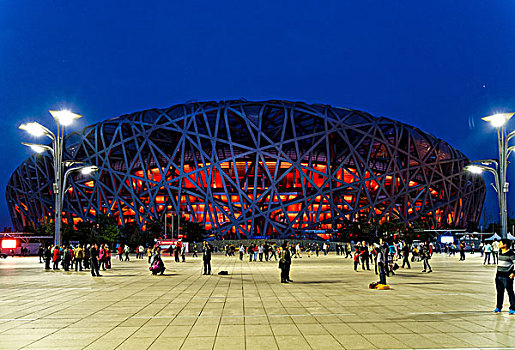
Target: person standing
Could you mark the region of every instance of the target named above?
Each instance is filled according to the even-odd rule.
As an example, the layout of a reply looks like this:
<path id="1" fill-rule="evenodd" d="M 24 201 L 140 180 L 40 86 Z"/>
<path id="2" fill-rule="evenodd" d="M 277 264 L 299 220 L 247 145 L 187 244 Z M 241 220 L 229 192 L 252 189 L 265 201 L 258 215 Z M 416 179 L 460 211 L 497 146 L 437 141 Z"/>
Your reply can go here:
<path id="1" fill-rule="evenodd" d="M 203 255 L 204 275 L 210 275 L 211 273 L 211 262 L 212 250 L 213 250 L 210 244 L 206 241 L 204 241 L 203 244 Z"/>
<path id="2" fill-rule="evenodd" d="M 83 271 L 82 263 L 84 256 L 84 252 L 82 246 L 83 245 L 78 245 L 74 252 L 75 262 L 75 271 Z"/>
<path id="3" fill-rule="evenodd" d="M 178 263 L 179 262 L 180 262 L 179 256 L 180 254 L 180 249 L 181 249 L 179 245 L 180 244 L 176 244 L 174 250 L 174 261 Z"/>
<path id="4" fill-rule="evenodd" d="M 264 251 L 263 244 L 260 244 L 258 248 L 259 260 L 261 263 L 263 260 Z"/>
<path id="5" fill-rule="evenodd" d="M 104 244 L 101 244 L 98 255 L 98 259 L 99 263 L 100 264 L 99 269 L 103 269 L 101 270 L 106 271 L 105 264 L 105 251 Z"/>
<path id="6" fill-rule="evenodd" d="M 90 252 L 90 256 L 91 274 L 94 278 L 95 277 L 103 276 L 99 274 L 99 270 L 98 253 L 98 245 L 95 243 L 91 245 Z"/>
<path id="7" fill-rule="evenodd" d="M 45 265 L 45 270 L 49 270 L 51 269 L 50 264 L 50 262 L 52 258 L 51 246 L 47 246 L 45 249 L 44 253 Z"/>
<path id="8" fill-rule="evenodd" d="M 281 270 L 281 283 L 283 283 L 294 282 L 290 279 L 289 272 L 290 274 L 291 258 L 291 253 L 287 241 L 283 241 L 282 248 L 280 254 L 279 263 L 279 267 Z"/>
<path id="9" fill-rule="evenodd" d="M 245 253 L 245 248 L 243 244 L 240 244 L 239 251 L 239 258 L 241 262 L 243 259 L 243 257 Z"/>
<path id="10" fill-rule="evenodd" d="M 59 246 L 56 245 L 53 250 L 52 252 L 53 270 L 59 270 L 60 253 Z"/>
<path id="11" fill-rule="evenodd" d="M 492 244 L 492 250 L 493 264 L 497 264 L 498 263 L 499 249 L 499 243 L 496 238 Z"/>
<path id="12" fill-rule="evenodd" d="M 365 270 L 365 264 L 368 271 L 369 269 L 370 271 L 369 258 L 369 252 L 367 244 L 364 240 L 363 242 L 360 253 L 362 266 L 362 269 Z"/>
<path id="13" fill-rule="evenodd" d="M 118 257 L 119 261 L 123 261 L 122 255 L 123 253 L 123 249 L 122 244 L 119 244 L 117 249 Z"/>
<path id="14" fill-rule="evenodd" d="M 150 264 L 151 263 L 152 255 L 152 250 L 149 246 L 147 249 L 147 251 L 148 263 Z"/>
<path id="15" fill-rule="evenodd" d="M 492 247 L 490 243 L 488 241 L 483 247 L 484 256 L 484 260 L 483 264 L 487 263 L 490 264 L 490 258 L 492 250 Z"/>
<path id="16" fill-rule="evenodd" d="M 421 272 L 424 272 L 431 273 L 432 271 L 431 267 L 429 263 L 429 259 L 431 258 L 429 248 L 428 246 L 429 242 L 424 242 L 426 243 L 422 245 L 421 252 L 421 257 L 423 260 L 424 266 L 424 270 Z"/>
<path id="17" fill-rule="evenodd" d="M 354 257 L 354 270 L 355 272 L 359 271 L 357 269 L 359 265 L 360 254 L 357 252 L 355 252 Z"/>
<path id="18" fill-rule="evenodd" d="M 86 247 L 85 245 L 84 254 L 84 258 L 83 262 L 84 266 L 84 269 L 89 270 L 90 268 L 90 246 L 89 243 Z"/>
<path id="19" fill-rule="evenodd" d="M 380 240 L 380 245 L 378 248 L 378 258 L 377 262 L 379 275 L 379 283 L 382 284 L 386 285 L 387 284 L 386 279 L 386 273 L 388 268 L 387 263 L 388 265 L 388 259 L 389 245 L 381 239 Z"/>
<path id="20" fill-rule="evenodd" d="M 44 261 L 44 249 L 43 244 L 41 244 L 38 250 L 39 262 L 39 263 L 43 263 Z"/>
<path id="21" fill-rule="evenodd" d="M 181 249 L 181 254 L 182 262 L 185 262 L 185 258 L 186 250 L 184 243 L 180 249 Z"/>
<path id="22" fill-rule="evenodd" d="M 499 245 L 500 253 L 498 259 L 497 273 L 496 274 L 495 280 L 497 295 L 496 308 L 493 312 L 500 313 L 503 307 L 504 293 L 506 291 L 508 295 L 510 304 L 509 313 L 511 315 L 515 315 L 515 296 L 513 288 L 513 284 L 515 276 L 515 271 L 514 267 L 515 261 L 515 252 L 509 248 L 511 248 L 511 241 L 507 239 L 502 239 Z"/>

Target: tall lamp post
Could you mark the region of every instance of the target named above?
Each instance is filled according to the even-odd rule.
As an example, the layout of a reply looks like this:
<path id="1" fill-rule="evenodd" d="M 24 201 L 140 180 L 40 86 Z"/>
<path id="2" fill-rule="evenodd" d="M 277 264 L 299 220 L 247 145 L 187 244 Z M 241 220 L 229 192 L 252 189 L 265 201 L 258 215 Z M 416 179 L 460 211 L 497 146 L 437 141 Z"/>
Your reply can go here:
<path id="1" fill-rule="evenodd" d="M 499 156 L 498 160 L 491 159 L 482 161 L 476 161 L 471 165 L 467 167 L 467 170 L 476 173 L 480 173 L 484 171 L 488 171 L 494 174 L 495 178 L 495 186 L 498 197 L 500 215 L 501 231 L 501 238 L 507 238 L 507 193 L 509 190 L 509 184 L 506 180 L 507 164 L 508 164 L 507 160 L 512 151 L 515 149 L 515 146 L 509 146 L 509 142 L 515 135 L 515 130 L 506 135 L 506 125 L 507 123 L 515 113 L 499 113 L 481 119 L 488 122 L 497 129 L 498 141 L 498 150 Z"/>
<path id="2" fill-rule="evenodd" d="M 49 137 L 52 141 L 51 146 L 47 145 L 28 143 L 22 143 L 38 153 L 41 153 L 46 151 L 50 151 L 53 160 L 54 176 L 53 190 L 55 197 L 55 228 L 54 245 L 61 245 L 62 241 L 61 236 L 61 223 L 62 201 L 64 198 L 63 183 L 63 179 L 73 171 L 77 171 L 82 170 L 87 173 L 96 170 L 96 167 L 86 166 L 81 166 L 68 169 L 63 176 L 63 171 L 66 166 L 74 164 L 69 162 L 63 162 L 62 158 L 63 154 L 64 136 L 64 131 L 65 127 L 70 125 L 74 120 L 82 117 L 82 116 L 66 110 L 57 111 L 51 110 L 49 112 L 53 117 L 57 126 L 57 131 L 55 134 L 47 128 L 36 122 L 25 123 L 19 126 L 19 129 L 27 131 L 31 135 L 36 137 L 45 136 Z"/>

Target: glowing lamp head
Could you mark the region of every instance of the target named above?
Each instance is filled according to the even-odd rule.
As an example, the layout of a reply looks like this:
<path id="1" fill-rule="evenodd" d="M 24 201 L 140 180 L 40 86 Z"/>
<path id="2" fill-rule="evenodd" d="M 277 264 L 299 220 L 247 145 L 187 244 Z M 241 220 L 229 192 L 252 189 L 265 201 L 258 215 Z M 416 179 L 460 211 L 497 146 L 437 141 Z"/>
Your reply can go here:
<path id="1" fill-rule="evenodd" d="M 74 120 L 82 117 L 83 116 L 74 113 L 67 110 L 59 110 L 61 111 L 49 110 L 50 113 L 59 124 L 63 126 L 67 126 L 71 124 Z"/>
<path id="2" fill-rule="evenodd" d="M 22 142 L 22 144 L 31 148 L 31 150 L 37 153 L 42 153 L 46 151 L 52 151 L 52 148 L 48 146 L 39 144 L 28 143 Z"/>
<path id="3" fill-rule="evenodd" d="M 483 168 L 479 166 L 475 165 L 469 165 L 464 169 L 472 173 L 477 174 L 481 174 L 483 172 Z"/>
<path id="4" fill-rule="evenodd" d="M 42 136 L 46 134 L 46 128 L 44 127 L 40 124 L 36 122 L 32 122 L 28 123 L 20 124 L 19 129 L 27 131 L 30 134 L 37 137 Z"/>
<path id="5" fill-rule="evenodd" d="M 501 127 L 506 124 L 506 122 L 515 114 L 513 113 L 499 113 L 482 118 L 482 120 L 486 121 L 492 124 L 492 126 L 496 127 L 497 128 Z"/>
<path id="6" fill-rule="evenodd" d="M 31 145 L 29 146 L 34 152 L 39 153 L 43 153 L 45 150 L 46 149 L 39 145 Z"/>
<path id="7" fill-rule="evenodd" d="M 81 173 L 84 175 L 92 174 L 91 173 L 98 170 L 98 167 L 94 166 L 89 166 L 82 168 L 81 171 Z"/>

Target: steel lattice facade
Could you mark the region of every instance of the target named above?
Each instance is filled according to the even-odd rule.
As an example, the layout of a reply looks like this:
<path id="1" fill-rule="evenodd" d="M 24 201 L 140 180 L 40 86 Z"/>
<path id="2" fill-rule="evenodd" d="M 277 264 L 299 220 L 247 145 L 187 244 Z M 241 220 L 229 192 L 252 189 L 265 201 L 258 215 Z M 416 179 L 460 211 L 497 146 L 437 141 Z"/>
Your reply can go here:
<path id="1" fill-rule="evenodd" d="M 68 181 L 71 186 L 64 195 L 63 220 L 68 223 L 91 219 L 99 212 L 115 215 L 121 225 L 133 221 L 144 229 L 149 220 L 164 220 L 164 216 L 180 212 L 191 221 L 202 223 L 206 228 L 223 235 L 242 237 L 273 235 L 285 236 L 302 229 L 337 229 L 346 223 L 362 218 L 408 222 L 428 213 L 437 219 L 437 226 L 448 224 L 464 228 L 469 220 L 478 222 L 485 195 L 485 186 L 481 177 L 463 173 L 469 159 L 443 141 L 405 124 L 385 118 L 378 118 L 357 110 L 285 101 L 252 102 L 239 100 L 235 101 L 192 103 L 177 105 L 167 109 L 152 109 L 108 120 L 88 127 L 66 138 L 65 159 L 78 160 L 98 166 L 100 170 L 94 178 L 73 175 Z M 53 217 L 52 164 L 50 155 L 34 155 L 17 167 L 8 184 L 6 194 L 13 223 L 18 230 L 29 224 L 40 224 L 45 217 Z"/>

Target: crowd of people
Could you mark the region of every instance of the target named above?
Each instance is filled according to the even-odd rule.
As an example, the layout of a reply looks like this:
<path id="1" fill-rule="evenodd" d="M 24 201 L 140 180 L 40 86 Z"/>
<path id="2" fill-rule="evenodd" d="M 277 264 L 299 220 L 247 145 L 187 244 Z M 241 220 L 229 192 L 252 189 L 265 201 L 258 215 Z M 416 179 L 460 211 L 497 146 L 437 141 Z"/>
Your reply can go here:
<path id="1" fill-rule="evenodd" d="M 354 271 L 371 271 L 373 265 L 375 274 L 379 276 L 379 283 L 387 285 L 386 278 L 394 274 L 398 268 L 412 269 L 410 262 L 423 262 L 423 272 L 432 273 L 430 260 L 434 252 L 455 255 L 459 247 L 460 261 L 465 260 L 466 242 L 460 241 L 458 247 L 454 244 L 441 245 L 428 242 L 410 244 L 404 241 L 388 242 L 381 239 L 378 243 L 357 242 L 354 246 L 349 243 L 336 243 L 334 247 L 337 256 L 353 259 Z M 80 245 L 69 245 L 40 247 L 38 254 L 41 263 L 45 263 L 45 270 L 84 271 L 90 270 L 93 277 L 101 277 L 100 271 L 111 270 L 111 248 L 106 244 L 95 244 Z M 281 283 L 293 282 L 290 278 L 290 269 L 293 258 L 301 258 L 305 252 L 308 258 L 315 254 L 319 257 L 320 251 L 326 256 L 332 248 L 326 243 L 312 243 L 306 242 L 289 244 L 286 240 L 279 246 L 276 242 L 266 242 L 260 243 L 252 243 L 247 246 L 240 244 L 238 249 L 232 244 L 225 245 L 223 249 L 226 256 L 236 256 L 236 250 L 242 262 L 246 255 L 250 262 L 258 262 L 279 261 Z M 480 243 L 478 249 L 484 259 L 482 264 L 492 264 L 498 264 L 496 277 L 497 301 L 496 313 L 502 309 L 504 291 L 508 292 L 510 304 L 510 314 L 515 314 L 515 297 L 513 291 L 515 253 L 510 248 L 512 242 L 507 240 Z M 162 251 L 158 244 L 146 248 L 140 245 L 135 248 L 136 259 L 144 259 L 144 255 L 148 256 L 149 269 L 153 275 L 164 274 L 166 268 L 162 258 Z M 212 253 L 217 249 L 204 240 L 202 247 L 203 275 L 210 275 Z M 170 255 L 175 257 L 175 262 L 185 262 L 186 246 L 180 242 L 170 247 Z M 117 256 L 120 261 L 130 261 L 131 249 L 126 245 L 118 245 Z M 189 246 L 193 257 L 197 257 L 198 246 L 194 244 Z M 475 247 L 471 246 L 472 255 Z"/>

